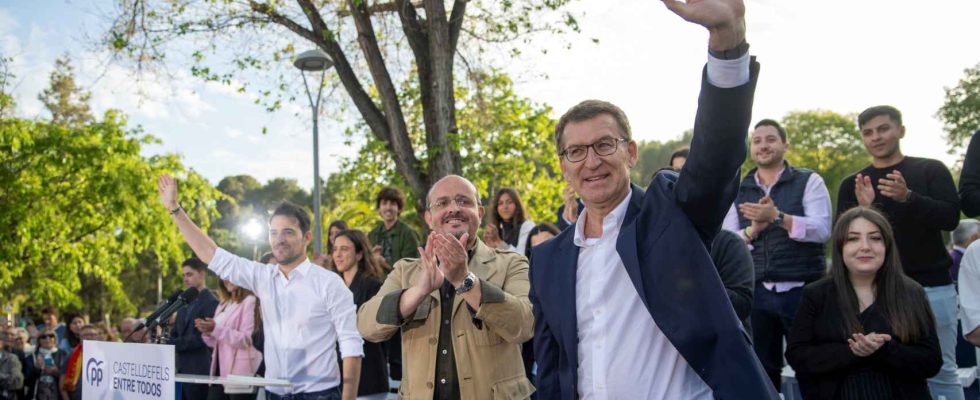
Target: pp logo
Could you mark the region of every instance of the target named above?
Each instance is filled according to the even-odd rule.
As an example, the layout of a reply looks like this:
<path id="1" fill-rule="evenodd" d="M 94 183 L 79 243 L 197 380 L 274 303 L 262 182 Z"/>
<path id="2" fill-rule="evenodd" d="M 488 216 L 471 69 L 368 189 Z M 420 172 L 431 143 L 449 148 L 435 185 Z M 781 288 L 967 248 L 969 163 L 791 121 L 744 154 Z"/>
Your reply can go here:
<path id="1" fill-rule="evenodd" d="M 86 379 L 90 386 L 94 386 L 98 387 L 103 379 L 102 361 L 99 361 L 94 358 L 90 358 L 87 362 L 85 371 L 86 375 L 85 379 Z"/>

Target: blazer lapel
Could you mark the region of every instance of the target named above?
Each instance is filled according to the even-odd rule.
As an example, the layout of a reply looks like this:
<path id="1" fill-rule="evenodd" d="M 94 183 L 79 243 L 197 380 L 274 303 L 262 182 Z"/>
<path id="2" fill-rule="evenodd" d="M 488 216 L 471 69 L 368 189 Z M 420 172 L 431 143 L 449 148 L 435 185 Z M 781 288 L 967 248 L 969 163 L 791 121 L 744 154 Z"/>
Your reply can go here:
<path id="1" fill-rule="evenodd" d="M 650 309 L 647 298 L 637 251 L 637 225 L 635 222 L 641 209 L 644 194 L 643 190 L 633 184 L 632 189 L 632 197 L 618 237 L 616 247 L 628 275 L 630 279 L 637 291 L 641 300 L 648 310 Z"/>
<path id="2" fill-rule="evenodd" d="M 553 275 L 548 279 L 555 284 L 556 301 L 563 303 L 554 308 L 560 311 L 558 319 L 561 323 L 561 337 L 568 359 L 574 361 L 573 365 L 577 364 L 577 347 L 578 343 L 577 332 L 576 292 L 577 268 L 577 262 L 580 248 L 573 243 L 574 234 L 567 234 L 557 249 L 558 253 L 553 268 L 549 268 Z M 573 225 L 567 229 L 575 229 L 575 225 Z"/>

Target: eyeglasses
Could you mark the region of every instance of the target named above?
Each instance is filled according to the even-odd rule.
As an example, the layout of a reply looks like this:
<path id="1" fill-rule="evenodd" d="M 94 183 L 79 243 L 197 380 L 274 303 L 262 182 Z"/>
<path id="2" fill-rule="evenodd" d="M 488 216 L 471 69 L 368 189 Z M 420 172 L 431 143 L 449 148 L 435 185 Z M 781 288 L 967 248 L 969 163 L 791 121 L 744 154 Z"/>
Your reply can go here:
<path id="1" fill-rule="evenodd" d="M 589 145 L 577 145 L 569 146 L 558 155 L 563 156 L 570 162 L 581 162 L 587 157 L 590 146 L 598 156 L 607 156 L 613 154 L 617 150 L 619 142 L 627 142 L 627 139 L 617 138 L 603 138 Z"/>
<path id="2" fill-rule="evenodd" d="M 56 336 L 52 334 L 45 334 L 47 335 L 41 335 L 37 337 L 40 339 L 54 339 Z"/>
<path id="3" fill-rule="evenodd" d="M 437 199 L 429 205 L 429 209 L 435 211 L 439 211 L 444 209 L 448 207 L 450 203 L 454 203 L 460 208 L 472 208 L 475 204 L 475 200 L 469 197 L 463 195 L 459 195 L 454 198 L 443 197 Z"/>

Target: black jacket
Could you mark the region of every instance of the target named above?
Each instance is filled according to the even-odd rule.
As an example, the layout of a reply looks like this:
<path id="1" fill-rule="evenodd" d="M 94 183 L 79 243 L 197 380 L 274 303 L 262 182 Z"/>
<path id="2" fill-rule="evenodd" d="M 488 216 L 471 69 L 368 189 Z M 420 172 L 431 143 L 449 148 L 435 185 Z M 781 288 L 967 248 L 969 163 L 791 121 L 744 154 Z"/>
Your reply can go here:
<path id="1" fill-rule="evenodd" d="M 171 331 L 170 343 L 175 346 L 177 373 L 190 374 L 208 375 L 211 362 L 211 350 L 203 341 L 201 334 L 194 326 L 194 319 L 213 318 L 217 307 L 219 303 L 217 299 L 208 289 L 201 290 L 197 298 L 187 306 L 178 311 L 176 321 Z"/>
<path id="2" fill-rule="evenodd" d="M 364 356 L 362 360 L 360 380 L 357 395 L 367 395 L 379 393 L 387 393 L 389 388 L 387 360 L 381 343 L 374 343 L 365 340 L 363 346 Z M 352 292 L 355 305 L 358 308 L 377 294 L 382 285 L 382 281 L 377 278 L 364 276 L 363 271 L 358 271 L 349 288 Z M 341 371 L 343 369 L 341 360 Z"/>
<path id="3" fill-rule="evenodd" d="M 859 357 L 850 350 L 839 308 L 836 289 L 829 278 L 824 278 L 806 286 L 788 339 L 786 358 L 795 371 L 803 399 L 833 399 L 839 386 L 848 375 L 867 368 L 887 374 L 891 379 L 893 392 L 897 399 L 931 399 L 926 380 L 939 372 L 943 362 L 940 348 L 934 324 L 930 324 L 928 335 L 913 343 L 901 343 L 874 304 L 865 311 L 863 328 L 866 333 L 874 332 L 892 334 L 894 338 L 868 357 Z M 918 292 L 926 302 L 924 291 L 920 288 Z"/>

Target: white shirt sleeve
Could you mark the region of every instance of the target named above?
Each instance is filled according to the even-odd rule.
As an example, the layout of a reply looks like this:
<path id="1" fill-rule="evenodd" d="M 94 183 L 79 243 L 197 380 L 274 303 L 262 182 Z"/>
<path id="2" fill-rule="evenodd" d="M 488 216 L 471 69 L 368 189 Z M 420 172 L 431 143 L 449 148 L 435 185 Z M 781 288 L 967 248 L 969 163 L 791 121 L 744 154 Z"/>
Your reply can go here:
<path id="1" fill-rule="evenodd" d="M 335 279 L 328 279 L 329 287 L 325 299 L 336 332 L 341 358 L 356 357 L 363 357 L 363 340 L 356 327 L 356 308 L 351 291 L 346 287 L 338 275 Z"/>
<path id="2" fill-rule="evenodd" d="M 793 225 L 788 237 L 794 240 L 804 242 L 823 243 L 829 239 L 831 227 L 831 202 L 828 190 L 822 178 L 816 173 L 812 173 L 808 179 L 803 198 L 804 215 L 799 216 L 793 215 Z"/>
<path id="3" fill-rule="evenodd" d="M 751 58 L 748 52 L 744 56 L 731 60 L 724 60 L 712 57 L 709 52 L 707 64 L 707 79 L 710 84 L 723 89 L 737 87 L 746 84 L 750 79 L 750 62 Z"/>
<path id="4" fill-rule="evenodd" d="M 269 268 L 268 265 L 248 260 L 248 259 L 235 255 L 219 247 L 216 251 L 208 267 L 212 271 L 222 279 L 229 281 L 234 284 L 253 292 L 257 292 L 259 279 L 264 275 L 265 269 Z"/>
<path id="5" fill-rule="evenodd" d="M 962 258 L 959 271 L 958 281 L 960 301 L 960 318 L 963 334 L 966 335 L 980 327 L 980 241 L 975 241 L 965 252 Z"/>
<path id="6" fill-rule="evenodd" d="M 722 228 L 731 232 L 738 233 L 742 231 L 739 224 L 738 215 L 735 205 L 733 203 L 728 211 L 723 222 Z"/>

